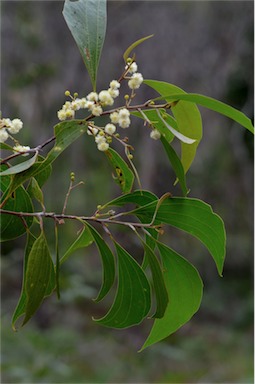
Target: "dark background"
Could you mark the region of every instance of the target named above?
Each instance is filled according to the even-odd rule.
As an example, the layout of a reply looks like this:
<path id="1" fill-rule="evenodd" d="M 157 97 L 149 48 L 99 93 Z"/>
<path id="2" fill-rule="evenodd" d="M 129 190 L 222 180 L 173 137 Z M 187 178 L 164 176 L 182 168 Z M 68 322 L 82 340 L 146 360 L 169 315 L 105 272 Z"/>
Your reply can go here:
<path id="1" fill-rule="evenodd" d="M 83 383 L 87 382 L 216 383 L 253 383 L 253 139 L 251 134 L 230 120 L 201 108 L 205 133 L 188 176 L 188 185 L 191 189 L 190 196 L 204 199 L 224 220 L 227 232 L 227 255 L 223 278 L 219 277 L 213 262 L 204 247 L 192 238 L 172 230 L 166 233 L 165 240 L 197 266 L 205 285 L 201 309 L 187 325 L 166 340 L 138 354 L 138 350 L 150 330 L 147 324 L 121 331 L 102 328 L 92 322 L 91 316 L 99 317 L 106 312 L 109 303 L 94 305 L 92 301 L 100 285 L 100 261 L 94 246 L 73 255 L 63 268 L 61 278 L 62 296 L 59 302 L 55 297 L 47 299 L 33 320 L 16 334 L 10 329 L 11 317 L 18 299 L 22 280 L 23 238 L 2 245 L 2 383 Z M 190 92 L 205 94 L 230 104 L 253 118 L 253 1 L 109 1 L 107 33 L 98 75 L 98 90 L 106 88 L 112 79 L 118 78 L 123 68 L 122 54 L 131 43 L 151 33 L 155 36 L 135 50 L 139 69 L 145 78 L 170 82 Z M 57 123 L 56 111 L 62 107 L 66 88 L 83 96 L 91 91 L 90 82 L 77 48 L 61 14 L 63 1 L 1 1 L 2 33 L 1 109 L 4 117 L 21 118 L 25 125 L 19 136 L 21 144 L 35 146 L 52 136 L 52 126 Z M 68 186 L 70 172 L 74 170 L 78 181 L 82 179 L 86 183 L 74 191 L 68 206 L 69 213 L 91 214 L 96 206 L 114 197 L 118 192 L 111 180 L 111 173 L 105 158 L 87 138 L 83 137 L 72 145 L 54 164 L 53 176 L 44 189 L 47 210 L 61 211 Z M 170 190 L 175 195 L 180 191 L 173 186 L 174 178 L 159 143 L 149 139 L 147 131 L 135 120 L 128 134 L 136 149 L 135 161 L 141 176 L 143 187 L 160 195 Z M 122 243 L 134 255 L 140 255 L 141 251 L 131 234 L 123 231 L 119 234 Z M 62 249 L 74 239 L 77 228 L 67 223 L 62 234 Z M 138 100 L 150 99 L 148 88 L 144 86 L 139 89 Z M 51 223 L 46 223 L 49 242 L 54 245 Z"/>

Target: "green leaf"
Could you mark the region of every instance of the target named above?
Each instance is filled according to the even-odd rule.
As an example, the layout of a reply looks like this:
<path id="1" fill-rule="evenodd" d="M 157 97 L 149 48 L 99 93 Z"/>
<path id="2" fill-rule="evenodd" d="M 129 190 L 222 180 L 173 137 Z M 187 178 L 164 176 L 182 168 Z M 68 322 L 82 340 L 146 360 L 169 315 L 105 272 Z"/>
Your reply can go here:
<path id="1" fill-rule="evenodd" d="M 30 253 L 28 257 L 26 273 L 25 284 L 26 303 L 25 310 L 25 317 L 23 321 L 22 325 L 26 324 L 40 306 L 45 296 L 50 295 L 55 288 L 56 282 L 54 267 L 48 247 L 48 245 L 43 230 L 40 235 L 34 242 L 31 249 Z"/>
<path id="2" fill-rule="evenodd" d="M 148 39 L 154 36 L 153 34 L 148 36 L 147 36 L 138 40 L 129 46 L 126 50 L 123 55 L 124 61 L 126 62 L 130 54 L 133 50 L 135 48 L 142 43 Z"/>
<path id="3" fill-rule="evenodd" d="M 97 72 L 102 49 L 105 37 L 107 16 L 106 7 L 106 0 L 77 0 L 75 1 L 65 0 L 63 15 L 68 26 L 76 42 L 89 74 L 94 90 L 96 89 Z"/>
<path id="4" fill-rule="evenodd" d="M 21 294 L 19 300 L 12 317 L 12 327 L 15 332 L 17 330 L 16 323 L 19 318 L 23 315 L 25 314 L 25 312 L 27 297 L 25 290 L 26 273 L 27 267 L 28 258 L 31 251 L 33 245 L 36 239 L 36 238 L 31 232 L 27 232 L 27 241 L 25 251 L 23 269 L 23 277 Z"/>
<path id="5" fill-rule="evenodd" d="M 113 304 L 108 313 L 103 318 L 94 320 L 98 323 L 113 328 L 126 328 L 140 323 L 149 312 L 151 303 L 150 288 L 147 278 L 140 266 L 127 251 L 122 248 L 116 241 L 115 244 L 118 256 L 118 272 L 119 272 L 117 293 Z"/>
<path id="6" fill-rule="evenodd" d="M 190 138 L 184 135 L 178 131 L 176 130 L 167 123 L 158 110 L 157 109 L 157 114 L 160 120 L 161 120 L 164 125 L 165 123 L 166 128 L 170 130 L 172 134 L 176 137 L 182 142 L 188 144 L 193 144 L 196 140 Z"/>
<path id="7" fill-rule="evenodd" d="M 131 112 L 131 114 L 144 120 L 145 120 L 143 114 L 144 114 L 152 126 L 160 132 L 165 138 L 168 142 L 172 141 L 174 137 L 173 133 L 166 127 L 165 122 L 162 122 L 158 115 L 156 110 L 154 109 L 150 109 L 148 110 L 144 110 L 142 115 L 140 112 L 136 111 Z M 166 120 L 168 124 L 170 124 L 176 131 L 178 128 L 175 119 L 171 116 L 167 114 Z"/>
<path id="8" fill-rule="evenodd" d="M 161 266 L 157 257 L 153 251 L 148 245 L 147 243 L 143 242 L 144 248 L 146 252 L 146 258 L 148 261 L 152 275 L 154 289 L 156 298 L 157 306 L 156 311 L 152 317 L 155 318 L 162 318 L 164 315 L 168 302 L 168 294 L 165 285 L 163 277 L 163 274 Z"/>
<path id="9" fill-rule="evenodd" d="M 133 203 L 139 206 L 142 206 L 154 201 L 158 199 L 156 195 L 148 191 L 144 190 L 136 190 L 136 191 L 122 195 L 107 203 L 102 207 L 102 209 L 109 206 L 122 206 L 129 203 Z"/>
<path id="10" fill-rule="evenodd" d="M 115 274 L 115 262 L 114 257 L 111 250 L 110 249 L 107 244 L 100 235 L 94 228 L 94 227 L 87 223 L 86 224 L 90 231 L 92 236 L 94 239 L 100 253 L 101 258 L 103 266 L 103 280 L 101 288 L 99 293 L 97 297 L 94 301 L 98 302 L 102 300 L 107 294 L 111 288 L 114 282 Z"/>
<path id="11" fill-rule="evenodd" d="M 185 197 L 189 192 L 186 185 L 186 179 L 183 167 L 181 162 L 173 147 L 172 146 L 168 144 L 167 140 L 163 137 L 161 137 L 161 141 L 163 145 L 169 160 L 176 175 L 181 187 L 183 193 Z"/>
<path id="12" fill-rule="evenodd" d="M 81 232 L 77 238 L 70 246 L 63 256 L 61 258 L 59 262 L 60 262 L 60 265 L 64 263 L 69 257 L 69 256 L 77 250 L 88 246 L 92 244 L 93 242 L 93 238 L 89 229 L 84 226 Z"/>
<path id="13" fill-rule="evenodd" d="M 42 191 L 36 179 L 32 177 L 28 187 L 27 191 L 31 198 L 35 198 L 41 205 L 44 209 L 44 199 Z"/>
<path id="14" fill-rule="evenodd" d="M 164 269 L 164 279 L 169 297 L 169 302 L 163 318 L 155 320 L 150 333 L 141 350 L 167 337 L 178 329 L 187 322 L 196 313 L 200 306 L 202 298 L 203 288 L 203 284 L 198 272 L 188 261 L 170 248 L 158 242 L 158 246 L 161 256 Z"/>
<path id="15" fill-rule="evenodd" d="M 181 94 L 177 93 L 173 95 L 171 94 L 168 96 L 164 94 L 164 99 L 168 101 L 173 101 L 182 100 L 198 104 L 221 114 L 232 119 L 247 129 L 252 133 L 254 133 L 254 128 L 250 119 L 242 112 L 222 102 L 210 97 L 198 94 L 188 93 L 190 94 Z"/>
<path id="16" fill-rule="evenodd" d="M 32 225 L 33 221 L 33 217 L 24 217 L 22 220 L 20 217 L 9 214 L 2 213 L 1 218 L 1 242 L 11 240 L 16 238 L 22 235 L 26 232 L 26 227 L 28 228 Z M 22 185 L 6 201 L 3 207 L 3 209 L 16 212 L 33 212 L 33 206 L 29 195 L 23 187 Z M 8 189 L 10 184 L 11 176 L 7 175 L 0 178 L 1 186 L 1 191 L 4 195 Z"/>
<path id="17" fill-rule="evenodd" d="M 54 127 L 55 137 L 56 137 L 55 144 L 44 160 L 40 159 L 28 169 L 20 173 L 14 175 L 9 191 L 10 196 L 15 190 L 19 186 L 32 177 L 38 178 L 39 185 L 41 185 L 49 175 L 51 171 L 51 164 L 61 153 L 84 133 L 87 129 L 87 123 L 82 120 L 73 120 L 71 121 L 65 121 L 58 124 Z"/>
<path id="18" fill-rule="evenodd" d="M 120 186 L 121 190 L 125 193 L 130 192 L 132 188 L 134 180 L 134 175 L 130 168 L 129 168 L 127 164 L 118 153 L 114 150 L 110 148 L 105 153 L 109 161 L 115 170 L 116 176 L 115 178 L 118 183 Z"/>
<path id="19" fill-rule="evenodd" d="M 192 144 L 181 143 L 182 152 L 181 159 L 185 174 L 191 165 L 195 157 L 197 148 L 202 137 L 202 122 L 200 113 L 196 105 L 187 101 L 181 100 L 174 106 L 172 106 L 171 110 L 175 118 L 178 128 L 178 130 L 181 134 L 197 141 Z M 163 96 L 166 95 L 168 96 L 174 94 L 187 94 L 182 89 L 174 85 L 165 82 L 159 81 L 149 80 L 145 80 L 144 83 L 154 89 Z M 169 99 L 165 100 L 169 102 Z"/>
<path id="20" fill-rule="evenodd" d="M 157 214 L 155 219 L 155 223 L 164 223 L 175 227 L 189 233 L 200 240 L 207 248 L 214 260 L 218 269 L 218 273 L 222 276 L 222 273 L 226 250 L 226 237 L 224 224 L 221 218 L 213 212 L 211 206 L 202 201 L 197 199 L 173 197 L 164 200 L 158 209 Z M 157 203 L 153 202 L 132 212 L 135 214 L 144 222 L 150 223 L 154 215 L 156 204 Z"/>
<path id="21" fill-rule="evenodd" d="M 36 162 L 38 154 L 38 152 L 36 152 L 34 156 L 28 160 L 25 161 L 9 168 L 4 171 L 3 170 L 0 174 L 0 176 L 17 174 L 18 173 L 22 172 L 28 169 Z"/>

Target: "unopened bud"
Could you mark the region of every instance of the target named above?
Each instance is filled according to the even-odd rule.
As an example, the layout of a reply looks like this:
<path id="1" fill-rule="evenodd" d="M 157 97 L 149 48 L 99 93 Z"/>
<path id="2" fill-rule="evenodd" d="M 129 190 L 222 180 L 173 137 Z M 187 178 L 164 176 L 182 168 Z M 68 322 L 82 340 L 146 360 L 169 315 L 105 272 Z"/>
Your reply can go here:
<path id="1" fill-rule="evenodd" d="M 76 173 L 72 172 L 71 171 L 70 176 L 71 181 L 74 181 L 75 179 L 75 174 Z"/>
<path id="2" fill-rule="evenodd" d="M 76 91 L 74 94 L 74 98 L 77 98 L 78 97 L 78 93 Z"/>
<path id="3" fill-rule="evenodd" d="M 66 97 L 70 96 L 70 91 L 66 90 L 65 92 L 65 96 L 68 96 Z"/>

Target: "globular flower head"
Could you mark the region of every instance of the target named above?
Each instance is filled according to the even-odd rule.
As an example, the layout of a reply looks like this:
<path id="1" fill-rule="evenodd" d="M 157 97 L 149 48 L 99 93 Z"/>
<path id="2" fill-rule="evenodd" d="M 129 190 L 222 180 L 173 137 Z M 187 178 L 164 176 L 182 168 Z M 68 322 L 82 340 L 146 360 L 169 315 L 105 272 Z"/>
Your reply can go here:
<path id="1" fill-rule="evenodd" d="M 30 150 L 30 147 L 28 146 L 17 145 L 13 147 L 13 151 L 16 152 L 20 153 L 24 153 Z M 28 155 L 29 154 L 24 154 L 24 156 Z"/>
<path id="2" fill-rule="evenodd" d="M 112 97 L 109 92 L 110 91 L 104 90 L 102 90 L 99 94 L 99 98 L 100 102 L 101 102 L 105 105 L 113 105 L 114 101 Z"/>
<path id="3" fill-rule="evenodd" d="M 103 112 L 103 110 L 101 106 L 99 105 L 94 105 L 91 109 L 92 114 L 95 116 L 100 116 Z"/>
<path id="4" fill-rule="evenodd" d="M 23 127 L 23 123 L 20 119 L 16 118 L 17 119 L 13 119 L 9 125 L 8 130 L 11 134 L 15 134 L 19 132 L 22 128 Z"/>
<path id="5" fill-rule="evenodd" d="M 130 89 L 138 89 L 142 83 L 143 81 L 143 77 L 141 73 L 134 73 L 129 81 L 128 80 L 128 85 Z"/>
<path id="6" fill-rule="evenodd" d="M 107 142 L 106 141 L 106 140 L 105 136 L 103 136 L 99 134 L 95 137 L 95 142 L 98 144 Z"/>
<path id="7" fill-rule="evenodd" d="M 119 120 L 119 113 L 117 112 L 112 112 L 110 115 L 110 119 L 113 124 L 117 124 Z"/>
<path id="8" fill-rule="evenodd" d="M 87 133 L 88 135 L 92 135 L 96 136 L 98 132 L 98 129 L 96 127 L 88 126 Z"/>
<path id="9" fill-rule="evenodd" d="M 130 114 L 129 110 L 125 108 L 123 108 L 119 110 L 119 118 L 122 119 L 129 118 Z"/>
<path id="10" fill-rule="evenodd" d="M 6 129 L 2 128 L 1 130 L 0 128 L 0 143 L 2 143 L 6 141 L 8 139 L 9 135 Z"/>
<path id="11" fill-rule="evenodd" d="M 119 88 L 120 88 L 120 83 L 116 80 L 112 80 L 110 83 L 110 88 L 115 90 Z"/>
<path id="12" fill-rule="evenodd" d="M 130 126 L 131 122 L 129 117 L 124 117 L 126 118 L 120 118 L 118 122 L 119 126 L 122 128 L 128 128 Z"/>
<path id="13" fill-rule="evenodd" d="M 58 111 L 57 114 L 59 120 L 62 121 L 66 120 L 67 116 L 66 118 L 66 111 L 63 109 L 62 109 Z"/>
<path id="14" fill-rule="evenodd" d="M 113 124 L 109 123 L 107 124 L 106 124 L 105 128 L 105 132 L 110 135 L 114 134 L 116 130 L 116 126 Z"/>
<path id="15" fill-rule="evenodd" d="M 130 73 L 134 73 L 137 72 L 138 68 L 137 64 L 135 63 L 137 62 L 133 62 L 130 66 L 128 65 L 124 68 L 127 69 L 128 69 L 129 66 L 129 68 L 128 72 Z"/>
<path id="16" fill-rule="evenodd" d="M 150 137 L 155 140 L 156 140 L 160 139 L 161 135 L 161 134 L 158 130 L 154 129 L 150 132 Z"/>
<path id="17" fill-rule="evenodd" d="M 119 96 L 119 90 L 117 89 L 109 88 L 108 91 L 111 97 L 114 98 L 115 98 Z"/>
<path id="18" fill-rule="evenodd" d="M 99 151 L 103 151 L 103 152 L 108 150 L 109 148 L 109 144 L 106 142 L 102 142 L 98 144 L 97 147 Z"/>
<path id="19" fill-rule="evenodd" d="M 99 101 L 98 100 L 98 94 L 95 92 L 90 92 L 87 96 L 87 100 L 95 102 Z"/>

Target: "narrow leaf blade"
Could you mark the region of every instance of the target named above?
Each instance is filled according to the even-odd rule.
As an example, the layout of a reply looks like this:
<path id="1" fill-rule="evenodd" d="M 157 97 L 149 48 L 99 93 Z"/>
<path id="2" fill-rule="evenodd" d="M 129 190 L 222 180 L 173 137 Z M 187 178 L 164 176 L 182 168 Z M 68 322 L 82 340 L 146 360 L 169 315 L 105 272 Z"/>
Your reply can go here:
<path id="1" fill-rule="evenodd" d="M 37 159 L 38 153 L 36 152 L 34 156 L 28 160 L 27 160 L 9 168 L 4 171 L 0 173 L 0 176 L 11 175 L 19 173 L 24 171 L 28 169 L 35 163 Z"/>
<path id="2" fill-rule="evenodd" d="M 124 61 L 126 62 L 130 54 L 133 50 L 135 48 L 142 43 L 148 39 L 154 36 L 153 34 L 148 36 L 147 36 L 138 40 L 130 45 L 126 50 L 123 55 Z"/>
<path id="3" fill-rule="evenodd" d="M 114 282 L 115 276 L 115 262 L 114 257 L 112 252 L 107 244 L 100 235 L 95 229 L 94 227 L 87 223 L 88 224 L 86 224 L 89 229 L 92 236 L 99 250 L 103 266 L 103 280 L 101 288 L 99 293 L 97 297 L 94 301 L 98 302 L 102 300 L 107 294 L 111 288 Z"/>
<path id="4" fill-rule="evenodd" d="M 127 251 L 122 248 L 119 244 L 115 243 L 118 256 L 118 267 L 119 275 L 117 293 L 113 304 L 108 313 L 103 318 L 94 320 L 98 323 L 113 328 L 126 328 L 140 323 L 148 313 L 150 309 L 151 300 L 150 295 L 150 287 L 147 279 L 143 271 L 140 266 Z"/>
<path id="5" fill-rule="evenodd" d="M 30 253 L 28 259 L 26 272 L 25 291 L 27 299 L 26 300 L 25 317 L 23 321 L 22 325 L 26 324 L 29 320 L 34 314 L 41 304 L 45 296 L 51 294 L 55 287 L 56 281 L 54 267 L 48 247 L 48 245 L 43 230 L 40 235 L 34 242 Z"/>
<path id="6" fill-rule="evenodd" d="M 89 74 L 94 91 L 96 87 L 97 72 L 102 49 L 105 37 L 106 29 L 106 21 L 107 17 L 106 8 L 106 0 L 77 0 L 75 1 L 65 0 L 63 14 L 66 22 L 76 42 Z"/>

